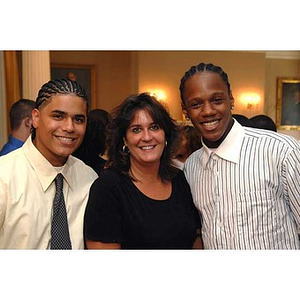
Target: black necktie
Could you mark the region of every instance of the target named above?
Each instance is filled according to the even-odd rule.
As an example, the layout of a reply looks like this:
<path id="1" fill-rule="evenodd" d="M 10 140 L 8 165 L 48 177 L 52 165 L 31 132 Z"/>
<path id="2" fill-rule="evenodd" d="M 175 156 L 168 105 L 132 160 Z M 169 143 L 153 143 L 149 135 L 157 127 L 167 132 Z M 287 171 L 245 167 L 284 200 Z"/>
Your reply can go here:
<path id="1" fill-rule="evenodd" d="M 60 172 L 55 179 L 56 192 L 53 203 L 53 214 L 51 228 L 51 240 L 50 249 L 72 249 L 69 232 L 67 216 L 66 209 L 63 192 L 63 176 Z"/>

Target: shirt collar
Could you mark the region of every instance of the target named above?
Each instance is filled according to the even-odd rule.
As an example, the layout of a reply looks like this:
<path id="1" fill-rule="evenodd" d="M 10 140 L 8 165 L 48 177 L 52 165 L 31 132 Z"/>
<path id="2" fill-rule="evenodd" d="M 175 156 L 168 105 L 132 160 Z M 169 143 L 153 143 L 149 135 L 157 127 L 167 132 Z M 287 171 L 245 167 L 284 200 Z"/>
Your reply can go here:
<path id="1" fill-rule="evenodd" d="M 24 142 L 14 137 L 10 134 L 9 137 L 9 142 L 13 145 L 17 147 L 21 147 L 24 143 Z"/>
<path id="2" fill-rule="evenodd" d="M 51 164 L 39 151 L 35 146 L 32 141 L 30 136 L 25 142 L 22 148 L 31 166 L 35 171 L 44 191 L 46 191 L 53 181 L 57 175 L 57 171 L 55 169 Z M 63 175 L 67 183 L 72 190 L 72 186 L 74 186 L 74 180 L 72 180 L 72 172 L 71 168 L 72 162 L 70 155 L 67 160 L 60 173 Z"/>
<path id="3" fill-rule="evenodd" d="M 214 153 L 218 156 L 224 159 L 232 162 L 238 164 L 240 154 L 241 146 L 243 141 L 244 133 L 244 128 L 235 120 L 234 119 L 234 124 L 227 136 L 221 144 L 213 151 L 210 149 L 202 142 L 203 146 L 204 153 L 202 163 L 204 168 L 206 168 L 208 162 L 210 157 L 211 157 L 212 153 Z"/>

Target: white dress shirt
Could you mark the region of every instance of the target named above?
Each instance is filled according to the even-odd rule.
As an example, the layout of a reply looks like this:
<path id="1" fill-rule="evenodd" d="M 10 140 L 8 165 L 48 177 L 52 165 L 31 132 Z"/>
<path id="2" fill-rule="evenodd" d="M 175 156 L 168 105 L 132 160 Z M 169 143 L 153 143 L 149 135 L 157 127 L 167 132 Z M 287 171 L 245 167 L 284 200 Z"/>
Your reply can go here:
<path id="1" fill-rule="evenodd" d="M 52 208 L 55 191 L 55 185 L 54 180 L 57 174 L 57 170 L 44 157 L 33 144 L 30 136 L 22 147 L 4 156 L 0 157 L 0 249 L 48 249 L 51 237 L 51 230 Z M 85 209 L 88 198 L 90 186 L 98 176 L 91 168 L 87 166 L 80 160 L 70 155 L 67 161 L 60 171 L 64 177 L 64 188 L 63 188 L 69 226 L 70 237 L 72 245 L 72 249 L 84 249 L 83 232 L 83 221 Z"/>
<path id="2" fill-rule="evenodd" d="M 202 236 L 205 248 L 210 249 L 299 249 L 299 239 L 297 233 L 297 227 L 300 223 L 300 149 L 298 141 L 291 137 L 266 130 L 243 127 L 236 120 L 227 137 L 218 148 L 211 151 L 203 142 L 203 148 L 193 153 L 186 161 L 184 171 L 190 186 L 195 204 L 199 211 L 202 219 Z"/>

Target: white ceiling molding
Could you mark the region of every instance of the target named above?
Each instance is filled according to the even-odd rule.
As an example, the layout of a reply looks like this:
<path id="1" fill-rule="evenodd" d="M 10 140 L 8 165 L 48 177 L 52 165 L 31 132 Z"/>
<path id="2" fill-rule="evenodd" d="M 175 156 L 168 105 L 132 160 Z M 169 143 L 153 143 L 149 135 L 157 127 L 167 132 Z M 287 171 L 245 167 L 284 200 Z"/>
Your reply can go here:
<path id="1" fill-rule="evenodd" d="M 300 51 L 266 51 L 265 57 L 267 58 L 276 59 L 300 59 Z"/>

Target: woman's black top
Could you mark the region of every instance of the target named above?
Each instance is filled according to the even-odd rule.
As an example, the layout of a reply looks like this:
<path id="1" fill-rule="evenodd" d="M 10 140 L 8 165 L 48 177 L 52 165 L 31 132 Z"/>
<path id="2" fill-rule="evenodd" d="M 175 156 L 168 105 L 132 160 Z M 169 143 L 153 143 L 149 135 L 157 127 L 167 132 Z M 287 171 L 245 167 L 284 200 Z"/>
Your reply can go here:
<path id="1" fill-rule="evenodd" d="M 114 170 L 106 169 L 101 172 L 100 177 L 92 184 L 86 210 L 84 223 L 85 229 L 85 238 L 89 240 L 98 241 L 105 243 L 120 243 L 122 249 L 191 249 L 196 236 L 196 232 L 200 227 L 200 220 L 199 215 L 193 203 L 189 186 L 182 171 L 180 171 L 172 181 L 172 192 L 170 198 L 163 200 L 153 200 L 142 193 L 134 184 L 130 179 Z"/>

